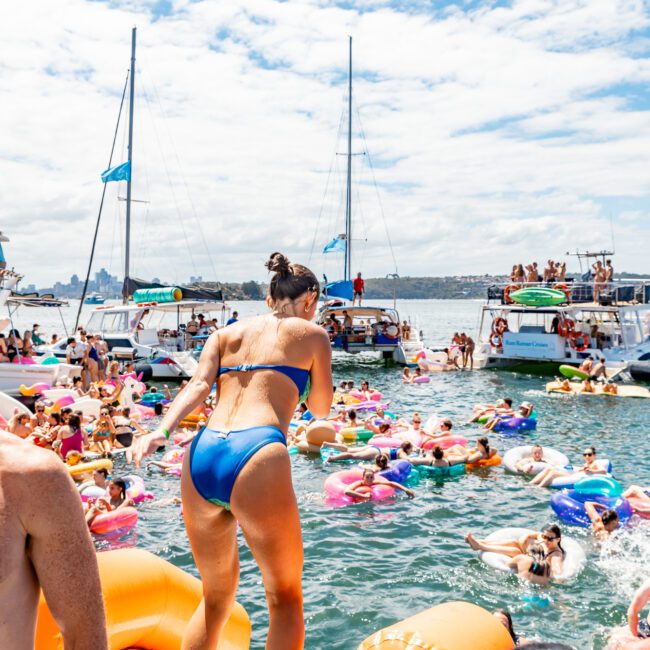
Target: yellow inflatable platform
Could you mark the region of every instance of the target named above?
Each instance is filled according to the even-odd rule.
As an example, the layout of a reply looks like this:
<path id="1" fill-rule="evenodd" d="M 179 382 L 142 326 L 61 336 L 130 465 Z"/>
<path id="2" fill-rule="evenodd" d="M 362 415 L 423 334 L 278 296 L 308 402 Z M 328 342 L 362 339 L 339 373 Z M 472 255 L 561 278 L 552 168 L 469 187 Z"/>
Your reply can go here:
<path id="1" fill-rule="evenodd" d="M 129 648 L 145 648 L 149 650 L 179 650 L 181 643 L 183 631 L 202 598 L 202 588 L 199 580 L 168 562 L 146 551 L 137 549 L 122 549 L 98 553 L 98 559 L 101 583 L 105 603 L 109 644 L 110 650 L 123 650 Z M 235 603 L 219 644 L 219 650 L 247 650 L 250 644 L 251 624 L 247 613 L 240 604 Z M 35 650 L 63 650 L 63 642 L 57 626 L 41 593 L 36 634 Z"/>
<path id="2" fill-rule="evenodd" d="M 515 646 L 505 627 L 491 614 L 483 608 L 467 602 L 449 602 L 426 610 L 375 633 L 361 643 L 356 650 L 513 650 Z"/>

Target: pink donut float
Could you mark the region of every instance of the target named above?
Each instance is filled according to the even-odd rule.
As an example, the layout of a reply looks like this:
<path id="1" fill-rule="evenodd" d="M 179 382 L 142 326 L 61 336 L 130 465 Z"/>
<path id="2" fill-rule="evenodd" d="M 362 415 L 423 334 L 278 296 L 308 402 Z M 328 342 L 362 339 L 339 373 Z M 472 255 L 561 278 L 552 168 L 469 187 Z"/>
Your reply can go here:
<path id="1" fill-rule="evenodd" d="M 419 384 L 428 383 L 431 381 L 430 377 L 425 375 L 421 376 L 418 376 L 413 379 L 413 383 Z"/>
<path id="2" fill-rule="evenodd" d="M 347 505 L 356 502 L 357 500 L 345 494 L 345 490 L 352 484 L 362 479 L 363 475 L 361 470 L 356 468 L 337 472 L 329 476 L 325 482 L 325 490 L 328 502 L 334 505 Z M 367 492 L 371 493 L 371 500 L 380 500 L 388 498 L 394 495 L 394 488 L 388 485 L 378 483 L 372 486 L 362 486 L 357 490 L 362 493 Z"/>
<path id="3" fill-rule="evenodd" d="M 401 439 L 396 437 L 380 436 L 376 435 L 369 439 L 367 444 L 371 446 L 375 446 L 381 448 L 399 448 L 404 441 Z"/>
<path id="4" fill-rule="evenodd" d="M 465 447 L 467 444 L 467 439 L 462 436 L 444 436 L 444 437 L 433 439 L 430 438 L 425 441 L 422 446 L 425 450 L 433 449 L 434 447 L 439 446 L 443 449 L 447 449 L 455 445 L 459 445 Z"/>
<path id="5" fill-rule="evenodd" d="M 134 527 L 138 519 L 138 514 L 136 509 L 132 507 L 126 507 L 97 515 L 93 520 L 90 526 L 90 531 L 95 534 L 102 535 L 128 532 Z"/>

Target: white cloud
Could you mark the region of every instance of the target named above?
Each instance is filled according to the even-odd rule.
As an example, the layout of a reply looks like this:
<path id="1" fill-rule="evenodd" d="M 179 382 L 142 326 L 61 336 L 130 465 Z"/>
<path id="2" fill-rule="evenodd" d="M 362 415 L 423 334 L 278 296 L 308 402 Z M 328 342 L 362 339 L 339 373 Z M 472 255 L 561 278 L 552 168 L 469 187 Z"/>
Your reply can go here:
<path id="1" fill-rule="evenodd" d="M 610 246 L 610 215 L 615 222 L 618 268 L 648 271 L 644 250 L 650 186 L 646 163 L 650 134 L 647 86 L 650 74 L 645 36 L 649 15 L 641 1 L 521 0 L 503 8 L 487 4 L 467 10 L 451 5 L 433 14 L 422 10 L 400 11 L 383 2 L 358 2 L 356 11 L 317 1 L 240 0 L 234 3 L 175 1 L 170 16 L 153 15 L 154 2 L 61 0 L 56 3 L 34 0 L 15 6 L 0 26 L 0 129 L 0 228 L 12 237 L 5 254 L 32 281 L 44 285 L 85 269 L 101 188 L 98 175 L 105 167 L 129 57 L 131 25 L 138 26 L 134 197 L 151 202 L 133 205 L 135 273 L 179 282 L 191 275 L 214 276 L 206 251 L 209 247 L 220 280 L 263 279 L 262 263 L 269 251 L 279 249 L 302 261 L 308 257 L 315 235 L 315 252 L 342 230 L 339 180 L 318 220 L 345 92 L 347 34 L 354 34 L 355 97 L 373 158 L 383 206 L 401 275 L 506 271 L 515 262 L 560 257 L 570 248 Z M 370 276 L 394 271 L 370 174 L 355 157 L 359 202 L 355 207 L 358 254 L 354 264 Z M 124 203 L 116 200 L 117 186 L 109 186 L 97 262 L 120 274 Z M 336 258 L 314 255 L 313 266 L 334 276 Z M 126 156 L 121 131 L 115 161 Z"/>

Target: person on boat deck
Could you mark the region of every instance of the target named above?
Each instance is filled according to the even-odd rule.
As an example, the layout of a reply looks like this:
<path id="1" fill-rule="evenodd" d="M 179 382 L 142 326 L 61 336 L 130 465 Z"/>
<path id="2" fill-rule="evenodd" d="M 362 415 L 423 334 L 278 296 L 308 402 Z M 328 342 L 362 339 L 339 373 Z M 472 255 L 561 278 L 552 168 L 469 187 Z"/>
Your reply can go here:
<path id="1" fill-rule="evenodd" d="M 9 335 L 7 339 L 7 355 L 9 359 L 12 363 L 14 359 L 22 354 L 23 342 L 17 329 L 12 329 L 9 331 Z"/>
<path id="2" fill-rule="evenodd" d="M 90 526 L 97 515 L 121 509 L 127 507 L 131 507 L 135 504 L 128 496 L 126 491 L 127 487 L 125 481 L 119 478 L 109 480 L 107 491 L 108 493 L 107 497 L 99 497 L 95 500 L 94 504 L 89 507 L 86 513 L 86 523 Z"/>
<path id="3" fill-rule="evenodd" d="M 32 340 L 35 346 L 36 345 L 41 345 L 45 344 L 45 340 L 41 338 L 38 329 L 39 331 L 39 324 L 33 324 L 31 332 L 32 334 Z"/>
<path id="4" fill-rule="evenodd" d="M 136 464 L 164 444 L 175 427 L 208 396 L 217 377 L 219 399 L 207 427 L 198 432 L 185 456 L 181 482 L 185 524 L 196 563 L 200 568 L 204 599 L 184 631 L 183 648 L 216 648 L 233 605 L 238 581 L 238 523 L 260 568 L 268 601 L 269 627 L 265 650 L 300 650 L 305 645 L 301 581 L 304 555 L 300 526 L 300 517 L 291 478 L 291 465 L 284 438 L 297 403 L 304 400 L 316 418 L 328 417 L 332 401 L 331 345 L 323 328 L 312 322 L 318 308 L 319 284 L 314 274 L 303 265 L 293 264 L 281 253 L 273 253 L 266 266 L 273 273 L 266 302 L 271 313 L 249 318 L 234 327 L 223 328 L 211 335 L 204 347 L 197 368 L 186 389 L 172 403 L 158 430 L 135 439 L 133 454 Z"/>
<path id="5" fill-rule="evenodd" d="M 353 324 L 353 320 L 347 310 L 342 310 L 343 320 L 343 328 L 344 332 L 348 334 L 352 332 Z"/>
<path id="6" fill-rule="evenodd" d="M 27 357 L 29 358 L 33 356 L 34 346 L 32 340 L 32 335 L 31 330 L 25 330 L 23 337 L 23 356 Z"/>
<path id="7" fill-rule="evenodd" d="M 78 365 L 82 365 L 83 360 L 84 356 L 84 349 L 80 346 L 78 344 L 77 340 L 73 337 L 69 337 L 67 340 L 67 346 L 65 350 L 66 360 L 67 364 Z"/>
<path id="8" fill-rule="evenodd" d="M 555 282 L 555 264 L 553 260 L 549 259 L 546 266 L 543 271 L 543 282 Z"/>
<path id="9" fill-rule="evenodd" d="M 644 488 L 636 485 L 632 485 L 624 491 L 622 495 L 625 498 L 633 498 L 637 499 L 641 502 L 634 505 L 635 511 L 645 514 L 650 512 L 650 486 Z"/>
<path id="10" fill-rule="evenodd" d="M 613 395 L 618 395 L 618 386 L 617 384 L 613 382 L 609 382 L 609 383 L 604 384 L 602 388 L 603 393 L 607 393 Z"/>
<path id="11" fill-rule="evenodd" d="M 449 348 L 445 347 L 442 351 L 446 354 L 446 363 L 445 361 L 447 367 L 455 369 L 460 369 L 457 361 L 457 353 L 452 356 Z"/>
<path id="12" fill-rule="evenodd" d="M 411 327 L 408 321 L 404 320 L 402 324 L 402 338 L 405 340 L 410 340 L 411 336 Z"/>
<path id="13" fill-rule="evenodd" d="M 526 274 L 524 268 L 522 264 L 517 264 L 515 269 L 514 274 L 513 282 L 518 285 L 524 284 L 526 280 Z"/>
<path id="14" fill-rule="evenodd" d="M 614 510 L 607 507 L 597 502 L 590 501 L 586 501 L 584 505 L 586 513 L 590 520 L 592 532 L 598 541 L 603 541 L 619 527 L 620 523 L 618 513 Z"/>
<path id="15" fill-rule="evenodd" d="M 0 362 L 5 363 L 10 361 L 8 354 L 6 339 L 4 334 L 0 333 Z"/>
<path id="16" fill-rule="evenodd" d="M 560 319 L 559 314 L 556 313 L 553 318 L 552 320 L 550 329 L 550 333 L 555 334 L 557 334 L 559 329 Z"/>
<path id="17" fill-rule="evenodd" d="M 594 272 L 594 287 L 593 291 L 594 295 L 594 301 L 598 303 L 600 295 L 607 287 L 606 276 L 606 271 L 601 261 L 600 260 L 592 265 Z"/>
<path id="18" fill-rule="evenodd" d="M 650 577 L 637 589 L 634 595 L 627 611 L 628 628 L 634 638 L 650 638 L 650 613 L 646 619 L 639 621 L 639 614 L 646 606 L 650 599 Z"/>
<path id="19" fill-rule="evenodd" d="M 51 338 L 50 343 L 50 345 L 54 345 L 58 343 L 59 342 L 59 338 L 58 334 L 54 333 Z"/>
<path id="20" fill-rule="evenodd" d="M 606 260 L 605 271 L 605 280 L 608 284 L 614 281 L 614 269 L 612 265 L 612 261 L 610 260 Z"/>
<path id="21" fill-rule="evenodd" d="M 519 471 L 526 473 L 532 472 L 534 463 L 544 463 L 548 465 L 550 463 L 544 458 L 543 451 L 543 447 L 536 443 L 531 450 L 531 455 L 520 459 L 515 465 L 515 468 Z"/>
<path id="22" fill-rule="evenodd" d="M 565 556 L 565 552 L 561 545 L 562 532 L 559 526 L 552 524 L 540 533 L 534 532 L 524 535 L 518 539 L 494 542 L 476 539 L 471 533 L 465 535 L 464 539 L 473 550 L 501 554 L 511 558 L 507 565 L 515 570 L 519 576 L 531 582 L 538 584 L 547 584 L 552 578 L 562 574 Z"/>
<path id="23" fill-rule="evenodd" d="M 231 317 L 227 320 L 226 325 L 226 326 L 231 325 L 238 322 L 238 315 L 239 317 L 238 311 L 233 311 Z"/>
<path id="24" fill-rule="evenodd" d="M 374 485 L 380 484 L 387 485 L 405 493 L 410 499 L 415 497 L 414 491 L 398 483 L 376 476 L 374 471 L 366 469 L 363 473 L 363 478 L 349 485 L 345 491 L 345 495 L 363 500 L 370 500 L 372 497 L 370 490 L 361 492 L 360 488 L 370 488 Z"/>
<path id="25" fill-rule="evenodd" d="M 362 277 L 362 273 L 358 272 L 356 277 L 353 281 L 353 301 L 352 306 L 354 307 L 356 301 L 358 300 L 358 305 L 361 306 L 362 302 L 363 295 L 365 292 L 365 282 Z"/>
<path id="26" fill-rule="evenodd" d="M 462 359 L 463 368 L 466 368 L 468 363 L 470 364 L 470 369 L 473 369 L 473 354 L 475 350 L 475 343 L 471 336 L 463 334 L 461 335 L 465 337 L 464 350 L 463 354 Z"/>
<path id="27" fill-rule="evenodd" d="M 341 325 L 333 312 L 329 317 L 324 326 L 327 331 L 328 331 L 330 340 L 334 340 L 341 332 Z"/>
<path id="28" fill-rule="evenodd" d="M 532 479 L 531 484 L 543 487 L 548 487 L 555 478 L 570 476 L 573 474 L 601 475 L 607 474 L 607 470 L 598 462 L 595 448 L 591 446 L 586 448 L 583 454 L 585 460 L 584 464 L 580 467 L 569 470 L 562 468 L 549 467 L 545 469 Z"/>
<path id="29" fill-rule="evenodd" d="M 32 433 L 32 429 L 30 421 L 31 417 L 29 413 L 20 412 L 17 408 L 15 408 L 12 415 L 9 419 L 7 425 L 7 430 L 20 438 L 25 439 L 29 437 Z"/>

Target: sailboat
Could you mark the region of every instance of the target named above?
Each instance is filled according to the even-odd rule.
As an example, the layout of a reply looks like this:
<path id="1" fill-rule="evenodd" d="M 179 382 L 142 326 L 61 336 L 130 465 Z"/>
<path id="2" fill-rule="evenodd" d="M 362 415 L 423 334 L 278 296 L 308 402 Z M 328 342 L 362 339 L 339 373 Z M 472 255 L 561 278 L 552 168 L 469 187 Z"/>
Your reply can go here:
<path id="1" fill-rule="evenodd" d="M 343 252 L 343 279 L 325 284 L 323 291 L 324 303 L 317 315 L 317 322 L 329 331 L 332 351 L 353 354 L 364 352 L 380 353 L 384 361 L 408 365 L 413 352 L 421 349 L 420 334 L 417 327 L 409 327 L 409 334 L 405 337 L 394 299 L 392 308 L 379 306 L 355 305 L 352 272 L 352 258 L 353 246 L 352 229 L 353 225 L 352 214 L 352 115 L 352 37 L 349 38 L 348 94 L 347 113 L 347 162 L 345 212 L 345 232 L 339 235 L 325 246 L 324 252 Z M 398 274 L 390 274 L 396 279 Z M 348 327 L 343 325 L 347 319 Z"/>
<path id="2" fill-rule="evenodd" d="M 77 317 L 78 324 L 82 304 L 87 303 L 86 293 L 107 183 L 113 181 L 126 182 L 126 204 L 124 264 L 123 305 L 99 306 L 92 313 L 86 324 L 86 332 L 101 334 L 108 346 L 110 358 L 134 362 L 137 371 L 146 380 L 186 379 L 192 376 L 198 366 L 198 358 L 203 341 L 207 337 L 206 328 L 198 333 L 187 331 L 186 324 L 194 316 L 203 316 L 206 321 L 217 320 L 222 326 L 229 316 L 229 309 L 223 300 L 222 291 L 205 288 L 169 287 L 131 277 L 131 219 L 133 168 L 132 164 L 135 87 L 136 28 L 133 27 L 130 69 L 128 80 L 129 87 L 128 158 L 125 163 L 112 167 L 112 151 L 107 170 L 102 173 L 104 187 L 87 274 Z M 58 357 L 65 356 L 65 344 L 61 344 L 48 349 Z M 117 135 L 122 109 L 122 103 L 115 133 Z"/>

